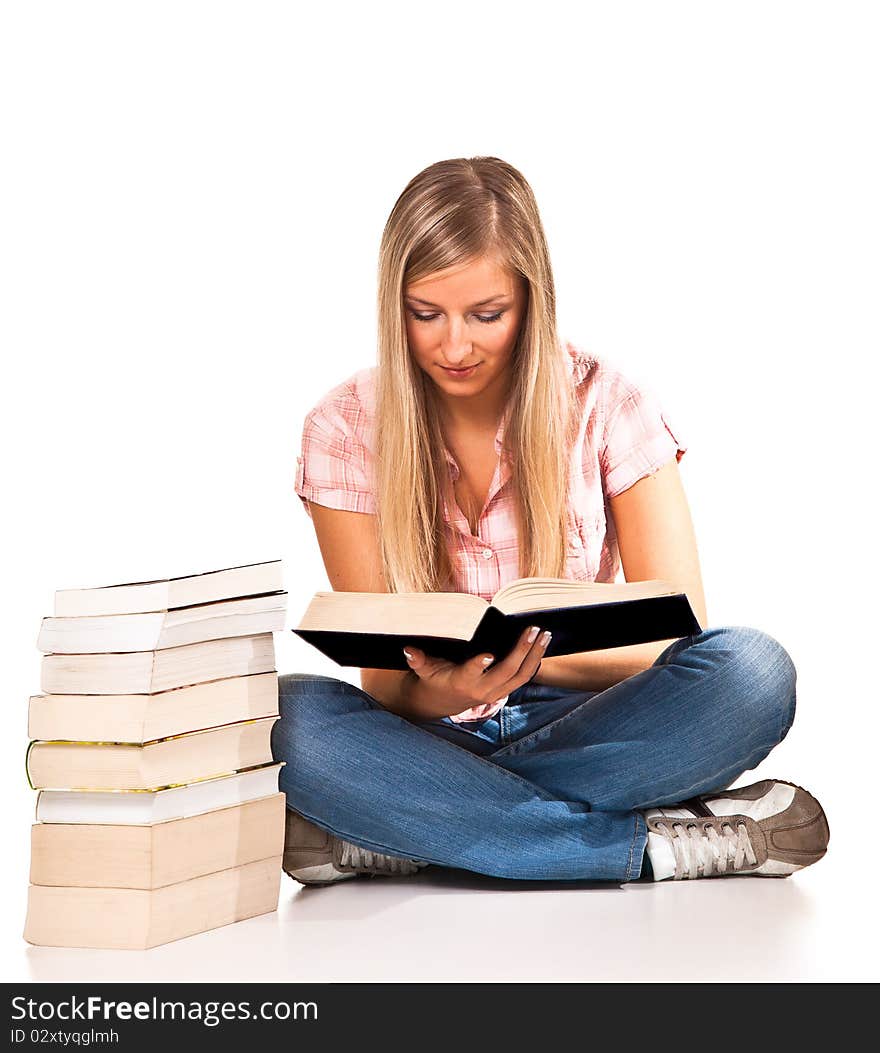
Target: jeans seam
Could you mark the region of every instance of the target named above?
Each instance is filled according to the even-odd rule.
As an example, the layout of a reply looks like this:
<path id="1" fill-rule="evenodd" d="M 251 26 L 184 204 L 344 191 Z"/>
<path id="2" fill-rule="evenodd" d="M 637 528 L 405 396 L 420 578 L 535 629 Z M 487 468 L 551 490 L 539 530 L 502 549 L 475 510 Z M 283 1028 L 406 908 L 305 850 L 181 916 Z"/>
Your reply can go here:
<path id="1" fill-rule="evenodd" d="M 797 704 L 796 686 L 792 693 L 788 711 L 778 737 L 778 743 L 781 743 L 785 738 L 793 725 L 796 714 Z"/>
<path id="2" fill-rule="evenodd" d="M 639 810 L 634 810 L 634 828 L 633 837 L 630 845 L 629 858 L 625 873 L 624 881 L 630 881 L 632 878 L 635 848 L 643 823 L 645 826 L 645 831 L 647 831 L 647 827 Z"/>

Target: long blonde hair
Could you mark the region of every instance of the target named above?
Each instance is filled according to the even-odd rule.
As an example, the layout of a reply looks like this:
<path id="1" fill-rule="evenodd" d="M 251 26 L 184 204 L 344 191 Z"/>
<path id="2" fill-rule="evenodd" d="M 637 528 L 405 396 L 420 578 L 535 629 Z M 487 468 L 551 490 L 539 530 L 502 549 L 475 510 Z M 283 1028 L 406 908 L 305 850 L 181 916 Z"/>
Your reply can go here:
<path id="1" fill-rule="evenodd" d="M 408 349 L 403 300 L 405 287 L 437 272 L 487 256 L 496 260 L 527 285 L 527 303 L 510 365 L 513 371 L 502 455 L 508 457 L 519 534 L 520 576 L 565 576 L 569 448 L 575 423 L 564 350 L 557 336 L 554 286 L 547 244 L 533 191 L 520 172 L 495 156 L 443 160 L 424 169 L 408 183 L 394 205 L 382 235 L 378 274 L 378 354 L 374 475 L 380 543 L 384 573 L 390 592 L 454 590 L 453 569 L 445 538 L 444 496 L 452 508 L 452 491 L 433 383 L 420 368 Z"/>

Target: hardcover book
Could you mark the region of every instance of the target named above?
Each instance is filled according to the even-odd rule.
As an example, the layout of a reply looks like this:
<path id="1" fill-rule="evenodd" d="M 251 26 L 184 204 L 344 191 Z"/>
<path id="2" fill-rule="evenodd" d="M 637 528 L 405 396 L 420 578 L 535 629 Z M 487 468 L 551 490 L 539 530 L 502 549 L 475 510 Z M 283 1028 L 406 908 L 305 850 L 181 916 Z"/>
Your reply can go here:
<path id="1" fill-rule="evenodd" d="M 78 694 L 102 695 L 149 694 L 221 678 L 275 671 L 274 641 L 271 632 L 256 635 L 213 640 L 160 650 L 125 653 L 93 654 L 46 654 L 41 661 L 41 690 L 47 694 Z"/>
<path id="2" fill-rule="evenodd" d="M 31 696 L 29 703 L 28 733 L 31 740 L 53 740 L 142 743 L 202 729 L 278 714 L 278 677 L 276 671 L 212 680 L 208 682 L 147 694 L 47 694 Z"/>
<path id="3" fill-rule="evenodd" d="M 269 763 L 219 777 L 153 791 L 107 791 L 41 790 L 37 796 L 36 816 L 37 822 L 49 824 L 72 824 L 143 825 L 184 818 L 266 797 L 277 792 L 281 763 Z"/>
<path id="4" fill-rule="evenodd" d="M 500 589 L 488 603 L 480 597 L 464 593 L 386 593 L 316 592 L 294 632 L 341 666 L 407 670 L 402 648 L 407 642 L 431 656 L 461 663 L 484 651 L 492 654 L 498 662 L 511 652 L 525 628 L 533 623 L 553 633 L 544 657 L 622 646 L 656 640 L 678 638 L 702 631 L 686 591 L 660 580 L 626 583 L 584 583 L 566 579 L 520 578 Z"/>
<path id="5" fill-rule="evenodd" d="M 269 736 L 276 716 L 189 733 L 140 745 L 99 742 L 31 742 L 26 758 L 26 768 L 31 787 L 37 789 L 106 790 L 154 790 L 231 773 L 273 761 Z"/>
<path id="6" fill-rule="evenodd" d="M 55 594 L 54 613 L 55 617 L 95 616 L 164 611 L 238 597 L 252 596 L 282 591 L 281 560 L 276 560 L 172 578 L 143 582 L 126 583 L 96 588 L 58 590 Z"/>
<path id="7" fill-rule="evenodd" d="M 278 855 L 283 851 L 285 795 L 277 792 L 262 799 L 185 818 L 148 825 L 35 824 L 31 828 L 31 885 L 154 889 Z"/>
<path id="8" fill-rule="evenodd" d="M 276 910 L 279 896 L 282 858 L 280 854 L 152 890 L 122 888 L 30 885 L 24 939 L 33 945 L 90 948 L 145 949 L 218 927 Z"/>
<path id="9" fill-rule="evenodd" d="M 65 654 L 140 652 L 163 649 L 223 638 L 249 636 L 281 630 L 285 624 L 285 592 L 262 596 L 225 600 L 162 612 L 99 616 L 49 617 L 43 618 L 37 646 L 42 653 Z"/>

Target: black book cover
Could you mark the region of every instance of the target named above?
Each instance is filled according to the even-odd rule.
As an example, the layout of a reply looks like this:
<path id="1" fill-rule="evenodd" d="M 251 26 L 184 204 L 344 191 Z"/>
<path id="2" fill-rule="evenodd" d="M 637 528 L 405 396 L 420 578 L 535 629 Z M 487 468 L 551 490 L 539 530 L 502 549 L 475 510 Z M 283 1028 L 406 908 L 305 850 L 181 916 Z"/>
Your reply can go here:
<path id="1" fill-rule="evenodd" d="M 482 652 L 491 653 L 498 662 L 508 655 L 527 626 L 534 624 L 551 631 L 553 635 L 544 657 L 569 654 L 697 634 L 702 630 L 685 593 L 504 615 L 492 605 L 488 608 L 471 640 L 463 641 L 446 637 L 292 629 L 292 631 L 341 666 L 408 670 L 402 648 L 408 644 L 423 650 L 427 655 L 461 663 Z"/>

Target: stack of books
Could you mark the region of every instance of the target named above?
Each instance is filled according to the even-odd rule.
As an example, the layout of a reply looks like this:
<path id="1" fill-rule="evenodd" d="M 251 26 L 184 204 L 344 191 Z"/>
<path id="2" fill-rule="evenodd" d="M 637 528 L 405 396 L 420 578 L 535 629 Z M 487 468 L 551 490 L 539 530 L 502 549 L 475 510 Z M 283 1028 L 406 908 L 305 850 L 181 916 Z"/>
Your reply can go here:
<path id="1" fill-rule="evenodd" d="M 277 909 L 284 835 L 284 795 L 277 790 L 280 765 L 273 762 L 269 734 L 278 715 L 278 681 L 272 632 L 284 629 L 286 593 L 281 586 L 281 562 L 272 561 L 165 580 L 55 593 L 55 615 L 43 619 L 37 647 L 42 651 L 41 692 L 30 699 L 27 771 L 32 788 L 39 790 L 31 847 L 31 867 L 25 940 L 36 945 L 108 948 L 147 948 Z"/>

